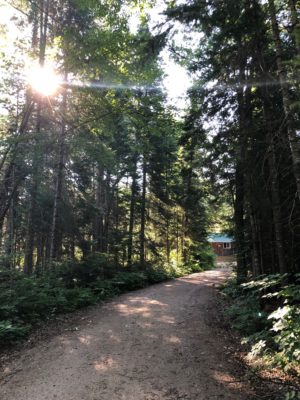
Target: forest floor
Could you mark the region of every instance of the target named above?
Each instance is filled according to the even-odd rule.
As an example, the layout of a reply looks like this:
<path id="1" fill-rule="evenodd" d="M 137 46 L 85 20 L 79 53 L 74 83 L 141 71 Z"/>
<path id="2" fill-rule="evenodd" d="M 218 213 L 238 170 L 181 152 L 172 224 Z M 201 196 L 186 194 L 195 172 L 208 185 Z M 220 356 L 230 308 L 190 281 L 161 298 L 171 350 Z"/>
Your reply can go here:
<path id="1" fill-rule="evenodd" d="M 222 268 L 215 270 L 196 274 L 159 284 L 121 296 L 103 304 L 81 310 L 60 323 L 48 337 L 42 334 L 40 340 L 32 340 L 5 360 L 1 373 L 0 400 L 168 400 L 211 400 L 215 399 L 232 400 L 263 398 L 252 388 L 256 385 L 250 381 L 249 372 L 239 360 L 237 345 L 228 335 L 220 314 L 220 297 L 216 287 L 226 280 L 230 273 L 228 269 Z"/>

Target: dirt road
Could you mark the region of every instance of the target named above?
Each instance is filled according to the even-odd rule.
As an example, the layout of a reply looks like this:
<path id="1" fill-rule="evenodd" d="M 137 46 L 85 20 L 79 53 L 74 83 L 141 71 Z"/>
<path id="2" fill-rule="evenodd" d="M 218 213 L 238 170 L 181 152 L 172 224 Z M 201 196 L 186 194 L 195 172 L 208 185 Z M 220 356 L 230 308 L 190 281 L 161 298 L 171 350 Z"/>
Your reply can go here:
<path id="1" fill-rule="evenodd" d="M 190 276 L 160 284 L 121 296 L 106 304 L 87 310 L 85 325 L 67 332 L 22 352 L 18 360 L 6 366 L 0 389 L 0 400 L 174 400 L 208 400 L 212 399 L 237 400 L 251 398 L 250 391 L 235 375 L 236 366 L 234 361 L 228 356 L 226 340 L 216 332 L 212 323 L 212 316 L 215 310 L 212 306 L 216 295 L 214 286 L 225 279 L 226 270 L 216 270 Z"/>

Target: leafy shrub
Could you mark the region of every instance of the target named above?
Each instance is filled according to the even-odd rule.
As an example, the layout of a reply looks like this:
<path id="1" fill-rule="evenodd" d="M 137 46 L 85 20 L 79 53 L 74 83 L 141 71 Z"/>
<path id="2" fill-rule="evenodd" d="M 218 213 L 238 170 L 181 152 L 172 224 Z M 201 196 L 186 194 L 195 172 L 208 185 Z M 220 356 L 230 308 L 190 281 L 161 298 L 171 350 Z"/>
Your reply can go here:
<path id="1" fill-rule="evenodd" d="M 26 337 L 29 332 L 31 327 L 28 325 L 17 324 L 7 320 L 3 320 L 5 321 L 0 321 L 0 342 L 12 343 L 17 341 Z"/>
<path id="2" fill-rule="evenodd" d="M 297 392 L 293 390 L 294 391 L 288 391 L 290 392 L 286 393 L 284 400 L 300 400 L 300 393 L 298 390 Z"/>
<path id="3" fill-rule="evenodd" d="M 120 268 L 114 264 L 114 263 L 108 255 L 99 253 L 92 256 L 88 257 L 83 260 L 79 262 L 70 261 L 65 263 L 60 264 L 56 269 L 55 273 L 56 277 L 62 279 L 65 286 L 71 288 L 77 286 L 84 287 L 92 283 L 97 279 L 109 279 L 113 278 Z"/>
<path id="4" fill-rule="evenodd" d="M 151 284 L 162 282 L 167 280 L 170 279 L 170 274 L 166 273 L 168 272 L 162 269 L 148 268 L 144 271 L 144 272 L 147 278 L 147 281 Z"/>
<path id="5" fill-rule="evenodd" d="M 286 305 L 282 308 L 279 308 L 275 311 L 269 315 L 268 319 L 273 321 L 273 324 L 271 330 L 275 333 L 274 340 L 278 347 L 278 358 L 283 366 L 289 363 L 294 362 L 300 363 L 300 311 L 299 307 Z"/>
<path id="6" fill-rule="evenodd" d="M 202 269 L 200 271 L 196 271 L 194 272 L 199 272 L 205 270 L 213 269 L 215 264 L 215 255 L 214 253 L 211 245 L 207 243 L 201 243 L 196 245 L 192 252 L 192 257 L 191 264 L 195 266 L 199 265 L 198 266 Z"/>
<path id="7" fill-rule="evenodd" d="M 294 276 L 285 274 L 281 275 L 277 274 L 269 276 L 262 276 L 241 285 L 231 282 L 223 289 L 224 293 L 232 298 L 233 302 L 228 311 L 233 327 L 241 332 L 245 336 L 244 340 L 252 345 L 251 355 L 256 356 L 260 354 L 265 355 L 273 363 L 287 369 L 300 362 L 300 312 L 299 308 L 300 296 L 300 289 L 299 274 Z"/>
<path id="8" fill-rule="evenodd" d="M 97 298 L 93 292 L 92 289 L 88 288 L 74 288 L 66 291 L 66 298 L 68 303 L 68 310 L 66 311 L 72 311 L 79 308 L 89 305 L 94 304 L 97 302 Z"/>
<path id="9" fill-rule="evenodd" d="M 91 288 L 94 292 L 98 300 L 104 300 L 104 299 L 118 295 L 120 292 L 119 288 L 114 285 L 111 281 L 98 279 L 91 285 Z"/>
<path id="10" fill-rule="evenodd" d="M 111 281 L 113 285 L 120 289 L 123 292 L 137 289 L 145 287 L 148 283 L 146 274 L 143 272 L 119 272 Z"/>
<path id="11" fill-rule="evenodd" d="M 246 335 L 252 335 L 260 331 L 270 328 L 271 324 L 267 321 L 267 314 L 260 309 L 259 301 L 253 297 L 246 297 L 241 300 L 236 302 L 229 308 L 228 313 L 232 320 L 232 324 L 234 328 L 238 330 L 242 333 Z"/>

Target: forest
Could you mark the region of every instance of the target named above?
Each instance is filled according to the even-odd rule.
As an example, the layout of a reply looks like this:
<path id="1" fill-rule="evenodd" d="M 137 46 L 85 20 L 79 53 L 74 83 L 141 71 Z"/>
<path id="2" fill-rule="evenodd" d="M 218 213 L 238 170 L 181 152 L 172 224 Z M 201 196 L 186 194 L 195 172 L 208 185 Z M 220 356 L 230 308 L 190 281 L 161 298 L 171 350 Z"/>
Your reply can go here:
<path id="1" fill-rule="evenodd" d="M 299 79 L 300 57 L 300 0 L 188 0 L 184 1 L 68 0 L 2 0 L 0 4 L 0 13 L 8 13 L 0 21 L 0 338 L 4 346 L 26 337 L 36 325 L 56 314 L 68 312 L 118 294 L 172 278 L 213 268 L 216 260 L 207 238 L 211 232 L 223 232 L 234 236 L 236 244 L 236 277 L 223 291 L 234 302 L 229 311 L 234 325 L 252 344 L 257 355 L 266 350 L 276 364 L 299 372 L 300 350 L 300 202 L 300 94 Z M 165 51 L 188 72 L 192 83 L 187 92 L 184 110 L 179 111 L 169 100 L 164 84 L 165 72 L 161 57 Z M 163 5 L 159 21 L 151 21 L 150 11 Z"/>

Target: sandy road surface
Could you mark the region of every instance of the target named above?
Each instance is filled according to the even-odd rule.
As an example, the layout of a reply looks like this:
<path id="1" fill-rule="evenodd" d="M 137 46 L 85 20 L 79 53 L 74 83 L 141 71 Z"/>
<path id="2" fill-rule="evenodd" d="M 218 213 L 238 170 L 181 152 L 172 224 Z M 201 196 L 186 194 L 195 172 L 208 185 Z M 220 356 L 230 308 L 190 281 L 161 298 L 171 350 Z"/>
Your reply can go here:
<path id="1" fill-rule="evenodd" d="M 210 318 L 214 310 L 212 306 L 215 295 L 214 285 L 223 281 L 227 274 L 226 270 L 216 270 L 190 276 L 160 284 L 121 296 L 105 304 L 86 311 L 87 323 L 77 331 L 66 332 L 21 353 L 19 359 L 6 366 L 4 378 L 1 383 L 0 392 L 0 400 L 161 400 L 211 400 L 209 399 L 237 400 L 250 398 L 249 391 L 234 374 L 235 368 L 234 363 L 226 351 L 226 340 L 216 333 Z"/>

